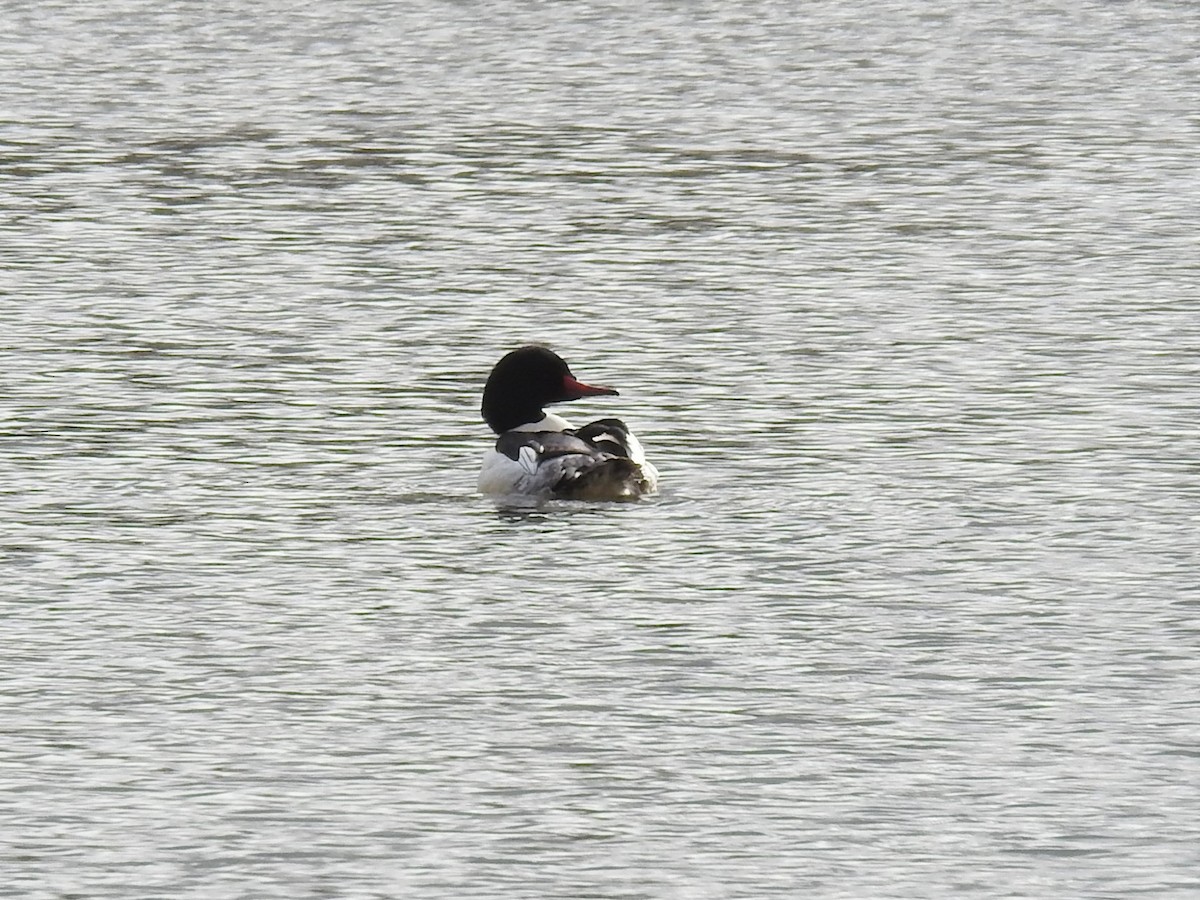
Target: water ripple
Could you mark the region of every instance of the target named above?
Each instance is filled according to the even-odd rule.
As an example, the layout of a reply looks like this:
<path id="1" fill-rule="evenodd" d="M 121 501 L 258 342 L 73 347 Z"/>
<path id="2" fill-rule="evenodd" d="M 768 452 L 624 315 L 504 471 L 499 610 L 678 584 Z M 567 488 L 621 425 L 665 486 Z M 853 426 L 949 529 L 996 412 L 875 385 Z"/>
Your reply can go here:
<path id="1" fill-rule="evenodd" d="M 8 890 L 27 897 L 216 896 L 628 897 L 1194 895 L 1196 891 L 1196 428 L 1196 33 L 1177 3 L 932 10 L 905 2 L 795 10 L 771 2 L 694 8 L 489 3 L 190 10 L 110 3 L 14 8 L 0 43 L 0 237 L 4 241 L 0 509 L 7 647 L 0 784 L 8 801 Z M 618 412 L 637 430 L 663 474 L 662 496 L 637 504 L 500 507 L 474 493 L 475 469 L 490 437 L 478 416 L 479 387 L 500 352 L 529 340 L 551 342 L 583 377 L 620 387 L 621 399 L 574 404 L 578 418 Z"/>

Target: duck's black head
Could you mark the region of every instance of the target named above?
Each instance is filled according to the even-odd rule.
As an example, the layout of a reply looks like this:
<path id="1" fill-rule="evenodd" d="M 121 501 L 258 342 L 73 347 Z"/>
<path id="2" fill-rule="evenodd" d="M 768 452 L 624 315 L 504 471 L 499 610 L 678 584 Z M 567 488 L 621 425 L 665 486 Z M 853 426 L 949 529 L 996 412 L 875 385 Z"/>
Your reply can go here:
<path id="1" fill-rule="evenodd" d="M 552 403 L 569 401 L 592 395 L 618 395 L 613 388 L 589 386 L 574 379 L 565 361 L 549 349 L 538 346 L 526 346 L 508 353 L 495 365 L 485 385 L 482 403 L 482 416 L 493 431 L 500 434 L 524 424 L 538 421 L 544 417 L 543 407 Z"/>

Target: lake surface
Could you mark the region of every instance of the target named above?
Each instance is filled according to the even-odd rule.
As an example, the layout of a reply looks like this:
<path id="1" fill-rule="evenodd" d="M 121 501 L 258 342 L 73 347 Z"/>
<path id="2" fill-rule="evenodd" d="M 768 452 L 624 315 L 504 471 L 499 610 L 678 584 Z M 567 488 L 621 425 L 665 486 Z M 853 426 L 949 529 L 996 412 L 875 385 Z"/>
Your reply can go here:
<path id="1" fill-rule="evenodd" d="M 7 3 L 0 35 L 0 561 L 4 648 L 0 661 L 0 896 L 27 898 L 778 898 L 1195 897 L 1200 894 L 1200 21 L 1189 2 L 1031 2 L 944 9 L 919 2 L 849 3 L 143 3 Z M 622 390 L 561 410 L 579 420 L 619 414 L 637 431 L 662 474 L 662 495 L 636 504 L 501 509 L 474 490 L 489 435 L 477 412 L 482 380 L 501 353 L 530 340 L 552 344 L 582 378 Z"/>

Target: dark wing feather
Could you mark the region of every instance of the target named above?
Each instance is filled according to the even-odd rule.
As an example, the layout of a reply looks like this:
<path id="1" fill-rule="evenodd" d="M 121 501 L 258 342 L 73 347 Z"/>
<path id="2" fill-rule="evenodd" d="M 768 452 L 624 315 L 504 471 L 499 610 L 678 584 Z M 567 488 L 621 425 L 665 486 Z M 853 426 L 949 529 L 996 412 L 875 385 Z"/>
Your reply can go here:
<path id="1" fill-rule="evenodd" d="M 541 432 L 509 431 L 500 435 L 496 443 L 496 450 L 515 461 L 519 461 L 521 447 L 531 447 L 540 459 L 552 458 L 572 454 L 594 455 L 595 449 L 593 445 L 569 432 Z"/>
<path id="2" fill-rule="evenodd" d="M 576 430 L 575 434 L 593 446 L 617 456 L 629 458 L 631 455 L 628 443 L 629 429 L 621 420 L 614 418 L 606 418 L 597 420 Z"/>

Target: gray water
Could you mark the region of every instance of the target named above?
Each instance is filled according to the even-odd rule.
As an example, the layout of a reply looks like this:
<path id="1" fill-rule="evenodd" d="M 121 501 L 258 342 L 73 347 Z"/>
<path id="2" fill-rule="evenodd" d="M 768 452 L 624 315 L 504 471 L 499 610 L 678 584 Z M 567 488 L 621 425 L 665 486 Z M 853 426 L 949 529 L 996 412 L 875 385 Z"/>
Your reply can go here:
<path id="1" fill-rule="evenodd" d="M 1195 897 L 1200 895 L 1200 541 L 1197 537 L 1200 379 L 1200 26 L 1194 5 L 1180 2 L 852 3 L 145 3 L 4 3 L 0 39 L 0 592 L 0 896 L 28 898 L 556 898 Z M 663 477 L 661 496 L 638 504 L 500 509 L 473 489 L 488 432 L 477 416 L 482 379 L 501 353 L 529 340 L 554 345 L 582 379 L 618 386 L 623 395 L 572 404 L 573 418 L 620 414 L 639 434 Z"/>

